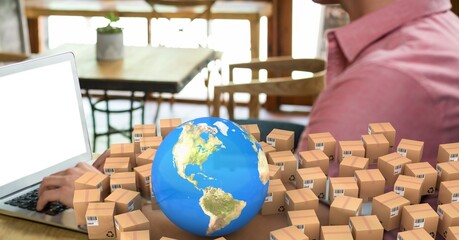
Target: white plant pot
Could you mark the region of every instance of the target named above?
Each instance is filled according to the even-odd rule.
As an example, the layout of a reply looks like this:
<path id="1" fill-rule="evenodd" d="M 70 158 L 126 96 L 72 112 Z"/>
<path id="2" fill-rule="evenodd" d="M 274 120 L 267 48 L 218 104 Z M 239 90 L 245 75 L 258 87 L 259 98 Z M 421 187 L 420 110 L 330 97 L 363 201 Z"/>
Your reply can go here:
<path id="1" fill-rule="evenodd" d="M 117 60 L 122 59 L 124 55 L 123 34 L 122 32 L 118 33 L 99 33 L 98 31 L 97 35 L 96 52 L 96 56 L 98 60 Z"/>

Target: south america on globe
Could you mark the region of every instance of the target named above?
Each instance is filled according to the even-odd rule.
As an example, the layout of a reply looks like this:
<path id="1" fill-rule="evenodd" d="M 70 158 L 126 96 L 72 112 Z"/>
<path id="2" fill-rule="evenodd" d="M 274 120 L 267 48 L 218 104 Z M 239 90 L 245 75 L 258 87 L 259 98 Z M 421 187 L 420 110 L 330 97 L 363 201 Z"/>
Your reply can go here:
<path id="1" fill-rule="evenodd" d="M 196 235 L 213 237 L 227 235 L 245 226 L 259 211 L 265 199 L 268 190 L 269 170 L 265 154 L 254 137 L 238 125 L 226 119 L 210 117 L 204 117 L 185 122 L 169 133 L 157 150 L 152 167 L 152 188 L 158 204 L 163 213 L 176 225 L 186 231 Z"/>

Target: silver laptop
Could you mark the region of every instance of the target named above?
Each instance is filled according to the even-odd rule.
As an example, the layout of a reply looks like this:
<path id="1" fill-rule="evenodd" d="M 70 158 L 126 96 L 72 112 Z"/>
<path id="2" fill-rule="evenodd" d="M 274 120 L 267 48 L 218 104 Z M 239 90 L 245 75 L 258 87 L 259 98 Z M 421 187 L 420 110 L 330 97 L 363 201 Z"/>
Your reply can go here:
<path id="1" fill-rule="evenodd" d="M 61 206 L 56 205 L 54 211 L 42 212 L 35 212 L 32 207 L 26 207 L 27 200 L 18 203 L 12 200 L 27 193 L 37 189 L 43 177 L 61 170 L 74 166 L 79 162 L 91 160 L 91 151 L 74 57 L 71 52 L 57 55 L 38 58 L 23 62 L 0 67 L 0 140 L 0 213 L 84 232 L 85 230 L 77 226 L 72 208 L 56 214 Z"/>

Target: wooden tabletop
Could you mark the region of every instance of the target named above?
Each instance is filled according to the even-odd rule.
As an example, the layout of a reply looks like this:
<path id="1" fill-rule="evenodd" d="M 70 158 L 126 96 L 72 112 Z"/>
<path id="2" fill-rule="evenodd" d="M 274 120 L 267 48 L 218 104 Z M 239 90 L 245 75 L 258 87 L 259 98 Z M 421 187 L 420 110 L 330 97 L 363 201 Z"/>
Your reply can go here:
<path id="1" fill-rule="evenodd" d="M 46 52 L 44 55 L 66 52 L 73 52 L 75 56 L 80 83 L 81 88 L 88 89 L 121 90 L 152 92 L 164 92 L 177 93 L 203 69 L 211 61 L 215 59 L 215 51 L 205 48 L 198 48 L 188 49 L 184 48 L 142 47 L 133 47 L 125 46 L 123 59 L 115 61 L 97 61 L 95 54 L 95 45 L 77 44 L 65 44 Z"/>

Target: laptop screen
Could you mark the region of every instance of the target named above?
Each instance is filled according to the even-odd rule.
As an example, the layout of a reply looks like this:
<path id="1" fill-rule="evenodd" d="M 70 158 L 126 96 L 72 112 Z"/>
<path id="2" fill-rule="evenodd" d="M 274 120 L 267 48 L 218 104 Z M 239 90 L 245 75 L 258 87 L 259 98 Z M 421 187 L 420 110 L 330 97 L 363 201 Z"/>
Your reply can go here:
<path id="1" fill-rule="evenodd" d="M 91 155 L 78 80 L 72 53 L 67 53 L 59 55 L 41 58 L 0 68 L 0 109 L 1 113 L 0 122 L 1 131 L 0 152 L 0 188 L 8 184 L 16 181 L 15 186 L 23 185 L 20 179 L 35 174 L 35 181 L 40 181 L 42 177 L 66 167 L 74 166 L 76 162 L 90 160 Z"/>

